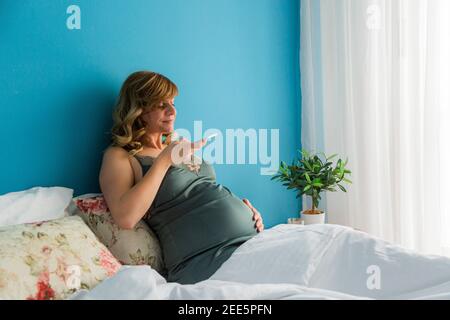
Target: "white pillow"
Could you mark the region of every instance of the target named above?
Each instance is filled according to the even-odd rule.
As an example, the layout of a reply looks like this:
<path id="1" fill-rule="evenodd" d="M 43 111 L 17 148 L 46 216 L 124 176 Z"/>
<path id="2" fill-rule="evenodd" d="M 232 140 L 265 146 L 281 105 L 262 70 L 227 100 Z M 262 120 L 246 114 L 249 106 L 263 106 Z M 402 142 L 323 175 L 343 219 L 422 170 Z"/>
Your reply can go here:
<path id="1" fill-rule="evenodd" d="M 12 225 L 57 219 L 68 215 L 67 208 L 71 202 L 74 190 L 64 187 L 34 187 L 27 190 L 8 193 L 0 196 L 0 226 Z"/>

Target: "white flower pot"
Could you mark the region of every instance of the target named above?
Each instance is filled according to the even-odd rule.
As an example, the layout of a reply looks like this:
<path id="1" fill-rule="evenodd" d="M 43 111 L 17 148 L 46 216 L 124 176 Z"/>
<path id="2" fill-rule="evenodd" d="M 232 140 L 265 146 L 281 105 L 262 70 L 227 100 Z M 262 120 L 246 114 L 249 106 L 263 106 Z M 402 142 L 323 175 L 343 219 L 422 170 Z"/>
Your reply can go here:
<path id="1" fill-rule="evenodd" d="M 301 214 L 301 218 L 304 222 L 305 225 L 314 224 L 324 224 L 325 222 L 325 212 L 321 211 L 321 213 L 317 213 L 311 214 L 312 213 L 307 213 L 304 211 L 302 211 Z"/>

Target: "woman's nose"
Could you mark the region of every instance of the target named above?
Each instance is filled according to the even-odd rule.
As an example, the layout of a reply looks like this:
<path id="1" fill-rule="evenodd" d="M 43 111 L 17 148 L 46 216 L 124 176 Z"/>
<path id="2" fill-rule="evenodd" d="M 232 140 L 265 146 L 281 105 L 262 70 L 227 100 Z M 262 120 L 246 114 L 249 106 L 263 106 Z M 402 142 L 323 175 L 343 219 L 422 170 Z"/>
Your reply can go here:
<path id="1" fill-rule="evenodd" d="M 167 104 L 170 106 L 165 110 L 167 110 L 167 114 L 170 115 L 176 115 L 176 110 L 174 105 L 170 104 Z"/>

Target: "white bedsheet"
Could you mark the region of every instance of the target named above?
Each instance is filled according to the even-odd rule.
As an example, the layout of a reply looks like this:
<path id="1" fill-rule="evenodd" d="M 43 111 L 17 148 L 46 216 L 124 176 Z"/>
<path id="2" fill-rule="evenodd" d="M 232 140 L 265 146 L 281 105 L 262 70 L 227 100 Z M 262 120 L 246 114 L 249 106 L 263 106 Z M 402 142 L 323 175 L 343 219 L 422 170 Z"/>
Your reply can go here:
<path id="1" fill-rule="evenodd" d="M 154 270 L 147 266 L 125 266 L 114 276 L 104 281 L 90 291 L 80 291 L 72 296 L 71 299 L 370 299 L 374 298 L 391 299 L 450 299 L 450 258 L 418 254 L 349 228 L 331 224 L 305 226 L 284 224 L 264 231 L 237 249 L 233 254 L 211 278 L 193 285 L 183 285 L 175 283 L 168 283 Z"/>

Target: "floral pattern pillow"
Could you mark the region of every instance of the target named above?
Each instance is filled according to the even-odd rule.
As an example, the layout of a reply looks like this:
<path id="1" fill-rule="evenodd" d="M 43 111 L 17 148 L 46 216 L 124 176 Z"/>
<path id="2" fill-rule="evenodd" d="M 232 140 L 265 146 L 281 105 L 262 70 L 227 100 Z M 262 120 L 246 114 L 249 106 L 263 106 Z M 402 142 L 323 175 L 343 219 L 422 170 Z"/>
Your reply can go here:
<path id="1" fill-rule="evenodd" d="M 103 195 L 91 195 L 83 197 L 74 198 L 75 208 L 74 213 L 82 217 L 83 219 L 100 240 L 123 265 L 149 265 L 158 272 L 164 275 L 166 271 L 164 267 L 163 259 L 159 241 L 157 237 L 144 221 L 140 221 L 134 228 L 129 230 L 120 228 L 114 221 L 110 213 Z"/>
<path id="2" fill-rule="evenodd" d="M 115 274 L 121 265 L 102 243 L 95 236 L 81 218 L 76 216 L 72 216 L 48 221 L 10 226 L 0 227 L 0 299 L 26 299 L 33 300 L 56 299 L 64 299 L 80 289 L 90 289 L 106 278 Z"/>

